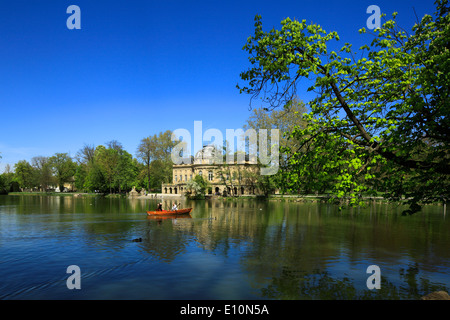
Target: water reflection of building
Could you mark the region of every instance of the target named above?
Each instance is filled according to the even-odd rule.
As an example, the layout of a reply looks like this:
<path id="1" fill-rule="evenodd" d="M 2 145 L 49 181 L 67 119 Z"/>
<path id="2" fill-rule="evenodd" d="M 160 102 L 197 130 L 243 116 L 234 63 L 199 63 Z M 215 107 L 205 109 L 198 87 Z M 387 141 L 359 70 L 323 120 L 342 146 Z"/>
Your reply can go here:
<path id="1" fill-rule="evenodd" d="M 223 159 L 222 153 L 217 151 L 213 146 L 206 146 L 195 155 L 185 162 L 177 165 L 173 165 L 173 172 L 172 183 L 162 184 L 162 194 L 184 194 L 187 190 L 188 183 L 198 175 L 202 177 L 210 184 L 206 194 L 213 195 L 231 196 L 246 195 L 258 195 L 260 192 L 256 185 L 259 168 L 257 164 L 256 158 L 252 158 L 247 155 L 236 156 L 234 163 L 229 163 Z"/>

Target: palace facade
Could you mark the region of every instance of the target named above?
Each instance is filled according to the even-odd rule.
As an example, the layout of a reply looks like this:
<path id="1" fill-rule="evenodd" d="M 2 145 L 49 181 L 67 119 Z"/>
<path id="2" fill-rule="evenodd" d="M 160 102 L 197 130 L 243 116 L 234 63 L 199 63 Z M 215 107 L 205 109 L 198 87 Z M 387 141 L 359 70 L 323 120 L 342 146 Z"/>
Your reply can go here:
<path id="1" fill-rule="evenodd" d="M 251 195 L 258 195 L 260 192 L 256 186 L 257 177 L 259 170 L 256 159 L 250 159 L 247 155 L 243 157 L 243 161 L 237 161 L 237 159 L 232 163 L 226 163 L 226 161 L 220 161 L 224 163 L 218 163 L 216 156 L 216 149 L 212 146 L 206 146 L 187 162 L 173 166 L 173 170 L 172 183 L 162 184 L 162 194 L 180 194 L 185 195 L 188 190 L 188 182 L 193 179 L 198 175 L 208 182 L 209 186 L 206 195 L 234 196 Z"/>

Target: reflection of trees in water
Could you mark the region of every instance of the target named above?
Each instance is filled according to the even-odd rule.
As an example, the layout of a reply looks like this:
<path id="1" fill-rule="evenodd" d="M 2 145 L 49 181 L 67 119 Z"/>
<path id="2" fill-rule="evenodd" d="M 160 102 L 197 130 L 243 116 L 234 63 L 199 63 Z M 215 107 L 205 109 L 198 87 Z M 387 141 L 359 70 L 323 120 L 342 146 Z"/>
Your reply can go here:
<path id="1" fill-rule="evenodd" d="M 98 213 L 102 214 L 123 213 L 145 213 L 149 208 L 156 207 L 157 199 L 147 199 L 143 200 L 139 199 L 107 198 L 99 196 L 75 197 L 71 195 L 52 196 L 38 195 L 26 195 L 24 196 L 11 196 L 5 197 L 5 203 L 17 205 L 15 206 L 16 213 L 22 214 L 41 213 L 47 214 L 50 213 Z"/>
<path id="2" fill-rule="evenodd" d="M 167 220 L 153 220 L 149 221 L 146 232 L 142 237 L 142 249 L 153 257 L 158 261 L 169 262 L 173 261 L 178 255 L 186 252 L 186 246 L 192 239 L 191 233 L 183 228 L 178 227 L 176 224 L 183 223 L 187 226 L 191 223 L 185 223 L 179 219 L 173 220 L 169 219 Z"/>
<path id="3" fill-rule="evenodd" d="M 388 213 L 385 206 L 372 206 L 364 210 L 344 212 L 337 212 L 335 207 L 325 204 L 231 202 L 208 203 L 196 210 L 197 218 L 204 218 L 193 223 L 193 230 L 198 244 L 206 250 L 227 256 L 230 250 L 238 250 L 242 267 L 253 287 L 261 291 L 263 297 L 281 299 L 415 299 L 430 292 L 438 290 L 448 290 L 442 285 L 432 283 L 421 276 L 418 269 L 419 262 L 425 272 L 432 268 L 430 261 L 438 265 L 448 256 L 448 252 L 444 254 L 446 239 L 441 238 L 449 224 L 431 221 L 425 216 L 407 220 L 400 216 L 401 211 Z M 364 281 L 355 285 L 355 280 L 348 277 L 338 278 L 327 269 L 330 262 L 348 259 L 350 265 L 359 264 L 363 261 L 382 261 L 386 263 L 398 264 L 405 255 L 416 264 L 398 272 L 400 280 L 393 283 L 382 275 L 382 290 L 370 290 L 366 288 L 365 281 L 370 274 L 363 274 Z"/>
<path id="4" fill-rule="evenodd" d="M 203 205 L 195 208 L 192 214 L 194 219 L 193 224 L 193 229 L 195 233 L 196 241 L 201 248 L 227 256 L 230 250 L 256 242 L 259 234 L 258 227 L 265 228 L 269 217 L 267 210 L 260 211 L 258 210 L 267 207 L 267 202 L 251 201 L 228 201 L 205 201 Z M 272 219 L 276 218 L 272 215 Z"/>
<path id="5" fill-rule="evenodd" d="M 121 199 L 54 197 L 29 197 L 8 198 L 6 204 L 16 205 L 18 219 L 29 219 L 28 213 L 50 213 L 46 219 L 67 222 L 80 222 L 88 241 L 99 247 L 109 246 L 111 239 L 118 238 L 111 251 L 126 245 L 120 245 L 120 239 L 129 234 L 144 240 L 138 246 L 156 260 L 170 263 L 179 255 L 191 250 L 188 246 L 197 246 L 208 252 L 227 257 L 233 254 L 239 256 L 242 273 L 246 274 L 252 287 L 260 291 L 263 297 L 277 299 L 415 299 L 430 292 L 440 290 L 449 291 L 444 286 L 431 283 L 423 274 L 436 272 L 434 267 L 449 259 L 448 245 L 450 241 L 449 222 L 436 220 L 435 216 L 423 214 L 406 217 L 388 211 L 386 206 L 371 207 L 364 211 L 336 212 L 331 205 L 262 201 L 204 201 L 182 202 L 183 207 L 194 207 L 191 219 L 154 221 L 146 219 L 145 211 L 161 200 L 135 200 Z M 382 261 L 393 266 L 406 257 L 411 263 L 408 267 L 399 270 L 397 287 L 382 275 L 382 290 L 365 290 L 365 283 L 355 286 L 355 280 L 345 277 L 337 279 L 327 265 L 328 261 L 342 259 L 343 255 L 351 266 L 366 261 Z M 71 223 L 56 224 L 56 228 L 73 228 Z M 140 214 L 129 220 L 129 214 L 142 213 L 144 222 L 140 221 Z M 77 213 L 84 213 L 79 221 Z M 171 205 L 171 200 L 166 200 L 166 206 Z"/>
<path id="6" fill-rule="evenodd" d="M 422 227 L 423 218 L 397 221 L 399 216 L 374 212 L 373 208 L 368 208 L 368 212 L 357 214 L 334 213 L 325 205 L 304 206 L 286 205 L 283 210 L 275 207 L 274 217 L 278 217 L 278 221 L 259 227 L 248 248 L 242 255 L 241 263 L 248 274 L 249 280 L 254 288 L 259 289 L 264 297 L 282 299 L 413 299 L 437 290 L 447 290 L 444 285 L 429 282 L 419 271 L 418 264 L 422 265 L 423 272 L 433 271 L 433 264 L 438 265 L 450 254 L 441 252 L 449 242 L 444 238 L 448 236 L 443 229 L 449 225 L 439 222 L 426 221 L 425 231 Z M 382 290 L 368 290 L 364 283 L 355 285 L 355 280 L 347 277 L 337 278 L 328 268 L 334 261 L 347 260 L 351 266 L 366 261 L 378 261 L 395 265 L 406 256 L 415 263 L 407 268 L 399 270 L 399 279 L 395 283 L 391 283 L 382 275 Z"/>
<path id="7" fill-rule="evenodd" d="M 400 276 L 404 279 L 406 285 L 397 286 L 387 280 L 385 277 L 381 276 L 381 289 L 366 290 L 357 289 L 353 280 L 346 277 L 339 279 L 333 277 L 326 271 L 322 271 L 317 269 L 310 273 L 305 273 L 295 269 L 283 268 L 278 276 L 273 277 L 270 284 L 266 287 L 261 289 L 261 293 L 264 298 L 286 300 L 293 299 L 334 300 L 367 300 L 371 299 L 384 300 L 390 299 L 394 300 L 399 299 L 418 299 L 422 296 L 434 291 L 447 290 L 444 285 L 436 284 L 432 284 L 427 280 L 421 278 L 418 284 L 417 277 L 419 273 L 419 269 L 417 265 L 411 265 L 405 270 L 400 268 Z"/>
<path id="8" fill-rule="evenodd" d="M 450 290 L 444 285 L 442 284 L 432 284 L 429 280 L 422 277 L 420 271 L 418 262 L 414 264 L 410 264 L 407 268 L 400 268 L 399 271 L 400 278 L 407 284 L 408 288 L 408 292 L 411 297 L 414 298 L 420 297 L 435 291 L 446 291 Z"/>
<path id="9" fill-rule="evenodd" d="M 224 256 L 228 255 L 229 251 L 247 245 L 256 237 L 255 226 L 260 224 L 264 226 L 268 222 L 261 222 L 261 217 L 268 215 L 255 211 L 255 208 L 261 208 L 267 205 L 266 203 L 234 201 L 187 201 L 181 204 L 184 207 L 194 207 L 191 219 L 170 219 L 158 221 L 158 219 L 149 221 L 146 234 L 142 236 L 144 250 L 159 260 L 170 262 L 178 255 L 186 251 L 186 246 L 193 243 L 197 246 L 209 252 L 213 252 Z M 171 204 L 170 199 L 162 203 Z"/>

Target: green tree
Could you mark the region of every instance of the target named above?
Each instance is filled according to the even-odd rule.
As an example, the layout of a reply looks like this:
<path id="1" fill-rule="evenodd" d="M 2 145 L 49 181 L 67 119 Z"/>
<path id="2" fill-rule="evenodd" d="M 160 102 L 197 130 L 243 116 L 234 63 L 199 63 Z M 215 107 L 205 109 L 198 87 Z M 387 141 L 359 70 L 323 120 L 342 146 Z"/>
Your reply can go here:
<path id="1" fill-rule="evenodd" d="M 74 176 L 76 172 L 77 165 L 67 153 L 56 153 L 54 156 L 50 157 L 49 162 L 53 169 L 56 181 L 58 185 L 61 192 L 64 190 L 64 183 L 71 181 Z"/>
<path id="2" fill-rule="evenodd" d="M 135 183 L 134 181 L 133 186 L 135 186 L 137 190 L 144 189 L 142 188 L 148 189 L 149 184 L 148 179 L 148 177 L 146 173 L 146 168 L 144 164 L 140 162 L 135 158 L 133 158 L 133 161 L 137 169 L 137 173 Z"/>
<path id="3" fill-rule="evenodd" d="M 96 148 L 91 166 L 95 168 L 93 174 L 87 177 L 94 178 L 99 184 L 97 190 L 102 189 L 102 181 L 101 177 L 102 175 L 108 186 L 109 193 L 116 192 L 120 192 L 130 190 L 135 183 L 138 172 L 138 168 L 135 161 L 134 162 L 131 154 L 124 150 L 121 144 L 115 140 L 109 141 L 111 142 L 106 143 L 107 147 L 101 145 Z M 101 172 L 101 175 L 96 171 L 98 168 Z M 92 189 L 93 185 L 88 188 Z"/>
<path id="4" fill-rule="evenodd" d="M 175 145 L 171 138 L 172 132 L 168 130 L 142 139 L 138 147 L 136 154 L 137 158 L 144 164 L 146 177 L 148 182 L 148 190 L 161 187 L 161 183 L 170 181 L 172 174 L 172 166 L 171 153 L 172 149 Z"/>
<path id="5" fill-rule="evenodd" d="M 349 199 L 350 204 L 361 204 L 361 192 L 374 192 L 382 189 L 388 199 L 399 200 L 405 197 L 410 205 L 409 214 L 419 210 L 421 204 L 449 198 L 450 194 L 448 116 L 450 112 L 450 63 L 450 53 L 448 46 L 450 35 L 449 0 L 438 0 L 434 16 L 426 15 L 414 26 L 410 35 L 396 24 L 396 13 L 379 28 L 374 31 L 375 35 L 370 44 L 361 47 L 358 56 L 349 43 L 345 43 L 340 50 L 333 50 L 333 41 L 340 41 L 337 32 L 326 33 L 319 25 L 288 19 L 282 21 L 280 30 L 263 31 L 261 17 L 255 17 L 255 34 L 249 38 L 244 48 L 250 55 L 251 69 L 241 73 L 241 79 L 248 82 L 247 86 L 238 86 L 241 92 L 250 94 L 255 97 L 263 94 L 263 100 L 272 107 L 283 107 L 297 95 L 297 89 L 300 81 L 309 81 L 311 85 L 307 90 L 316 92 L 316 98 L 309 102 L 310 113 L 303 115 L 308 126 L 292 130 L 289 137 L 300 140 L 300 150 L 286 149 L 290 157 L 284 180 L 284 187 L 289 190 L 299 190 L 305 182 L 304 176 L 310 177 L 313 184 L 327 186 L 339 200 Z M 315 164 L 315 174 L 311 175 L 311 164 Z"/>
<path id="6" fill-rule="evenodd" d="M 117 173 L 114 179 L 114 183 L 115 187 L 119 189 L 119 194 L 124 190 L 128 191 L 132 189 L 136 182 L 136 178 L 138 175 L 138 165 L 136 161 L 132 161 L 134 160 L 131 154 L 126 151 L 122 149 L 118 151 L 119 155 L 119 161 L 117 165 Z"/>
<path id="7" fill-rule="evenodd" d="M 38 184 L 43 191 L 46 191 L 49 187 L 49 186 L 53 184 L 54 180 L 54 178 L 52 172 L 52 164 L 49 157 L 38 156 L 32 158 L 32 166 L 36 169 L 37 181 Z"/>
<path id="8" fill-rule="evenodd" d="M 6 180 L 4 176 L 4 174 L 0 174 L 0 194 L 7 193 L 9 188 L 7 186 Z M 0 159 L 2 158 L 1 153 L 0 151 Z"/>
<path id="9" fill-rule="evenodd" d="M 75 185 L 78 190 L 93 191 L 100 189 L 102 183 L 97 180 L 100 184 L 96 187 L 96 182 L 92 180 L 88 181 L 88 179 L 92 179 L 99 176 L 93 172 L 96 170 L 95 165 L 95 146 L 86 144 L 77 152 L 75 158 L 78 162 L 78 166 L 75 175 Z"/>
<path id="10" fill-rule="evenodd" d="M 85 186 L 86 181 L 88 173 L 88 169 L 87 165 L 83 164 L 79 164 L 77 167 L 77 169 L 74 176 L 75 182 L 75 186 L 77 190 L 81 191 L 86 189 Z"/>
<path id="11" fill-rule="evenodd" d="M 6 193 L 10 192 L 13 186 L 14 177 L 14 173 L 11 171 L 10 166 L 9 164 L 6 164 L 4 172 L 0 176 L 0 193 Z"/>
<path id="12" fill-rule="evenodd" d="M 4 174 L 0 174 L 0 194 L 4 194 L 8 193 L 10 188 L 9 187 Z"/>
<path id="13" fill-rule="evenodd" d="M 101 145 L 96 148 L 96 154 L 95 158 L 98 165 L 104 176 L 109 188 L 109 193 L 112 193 L 113 183 L 114 179 L 115 179 L 118 172 L 119 167 L 118 167 L 120 159 L 119 151 L 113 148 L 108 148 L 108 149 Z"/>
<path id="14" fill-rule="evenodd" d="M 137 183 L 139 163 L 130 155 L 116 139 L 105 143 L 106 146 L 100 145 L 96 147 L 85 144 L 78 152 L 76 157 L 79 164 L 75 176 L 75 180 L 77 188 L 92 192 L 96 191 L 104 193 L 110 191 L 108 193 L 129 191 Z"/>
<path id="15" fill-rule="evenodd" d="M 14 180 L 18 183 L 21 188 L 26 189 L 31 189 L 36 186 L 36 171 L 27 160 L 21 160 L 14 165 L 15 172 L 14 176 Z"/>
<path id="16" fill-rule="evenodd" d="M 196 175 L 193 179 L 186 182 L 186 195 L 188 198 L 195 199 L 202 199 L 204 198 L 209 187 L 210 186 L 208 182 L 200 175 Z"/>
<path id="17" fill-rule="evenodd" d="M 138 159 L 140 159 L 145 167 L 144 171 L 147 178 L 147 186 L 148 190 L 150 190 L 151 168 L 151 164 L 154 157 L 153 152 L 154 154 L 154 142 L 152 138 L 153 137 L 147 137 L 142 139 L 138 147 L 137 153 L 136 154 Z"/>
<path id="18" fill-rule="evenodd" d="M 99 192 L 104 193 L 108 192 L 109 188 L 109 184 L 107 182 L 99 165 L 95 162 L 87 168 L 86 173 L 80 172 L 80 175 L 85 174 L 84 182 L 83 185 L 83 189 L 87 191 L 94 192 Z"/>

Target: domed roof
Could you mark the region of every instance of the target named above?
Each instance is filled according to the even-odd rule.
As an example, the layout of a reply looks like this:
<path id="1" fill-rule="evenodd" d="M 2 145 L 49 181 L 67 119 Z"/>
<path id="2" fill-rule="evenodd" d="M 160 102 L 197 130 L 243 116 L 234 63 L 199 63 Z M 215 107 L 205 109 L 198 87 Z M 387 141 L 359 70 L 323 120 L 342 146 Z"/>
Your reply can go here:
<path id="1" fill-rule="evenodd" d="M 201 150 L 196 153 L 196 158 L 201 157 L 204 159 L 213 158 L 215 155 L 216 150 L 214 146 L 208 145 L 206 146 L 204 146 Z"/>
<path id="2" fill-rule="evenodd" d="M 215 159 L 217 153 L 217 149 L 214 146 L 210 145 L 205 145 L 201 150 L 197 152 L 195 156 L 195 160 L 197 163 L 202 161 L 203 160 Z"/>

